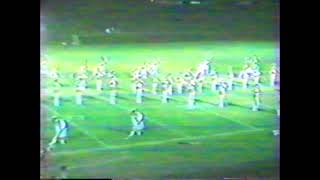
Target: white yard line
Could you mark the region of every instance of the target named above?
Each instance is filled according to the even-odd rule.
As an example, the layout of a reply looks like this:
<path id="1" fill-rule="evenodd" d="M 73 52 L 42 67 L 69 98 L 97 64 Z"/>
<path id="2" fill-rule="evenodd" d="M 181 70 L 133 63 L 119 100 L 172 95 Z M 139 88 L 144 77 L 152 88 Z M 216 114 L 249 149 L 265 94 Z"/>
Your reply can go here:
<path id="1" fill-rule="evenodd" d="M 90 133 L 86 130 L 82 128 L 77 124 L 75 122 L 71 122 L 71 125 L 72 123 L 75 127 L 79 128 L 77 129 L 79 130 L 85 134 L 89 137 L 97 142 L 104 147 L 107 147 L 107 144 L 106 144 L 98 138 L 95 136 L 91 134 L 93 133 Z"/>
<path id="2" fill-rule="evenodd" d="M 207 136 L 197 136 L 189 137 L 175 138 L 166 140 L 158 141 L 154 141 L 142 142 L 133 144 L 123 145 L 111 145 L 105 148 L 94 148 L 78 150 L 68 151 L 63 151 L 54 153 L 53 151 L 52 155 L 56 156 L 63 155 L 71 155 L 85 153 L 91 153 L 96 151 L 113 150 L 123 149 L 128 148 L 146 146 L 159 145 L 167 143 L 182 141 L 198 140 L 200 139 L 216 137 L 223 137 L 236 135 L 240 134 L 244 134 L 252 132 L 255 132 L 264 131 L 264 129 L 254 129 L 250 130 L 246 130 L 229 132 L 220 133 Z"/>
<path id="3" fill-rule="evenodd" d="M 256 130 L 260 128 L 258 128 L 253 126 L 242 122 L 231 119 L 221 115 L 222 114 L 216 113 L 218 112 L 214 112 L 215 115 L 224 118 L 222 119 L 226 119 L 230 121 L 240 125 L 248 128 L 251 129 Z"/>
<path id="4" fill-rule="evenodd" d="M 185 137 L 189 137 L 190 136 L 184 133 L 179 131 L 179 132 L 169 128 L 170 131 L 176 135 L 182 136 L 181 135 Z M 152 122 L 161 126 L 165 126 L 164 127 L 168 126 L 168 124 L 162 123 L 156 119 L 154 118 L 150 118 Z M 127 108 L 118 104 L 117 104 L 113 105 L 113 106 L 126 111 L 129 112 L 130 109 Z M 93 97 L 100 100 L 106 101 L 107 100 L 103 98 L 98 96 Z M 151 116 L 146 116 L 149 117 Z"/>
<path id="5" fill-rule="evenodd" d="M 90 138 L 94 140 L 102 146 L 105 147 L 107 147 L 107 144 L 106 144 L 94 135 L 93 135 L 86 130 L 82 128 L 76 123 L 74 121 L 70 122 L 69 120 L 69 123 L 76 127 L 77 127 L 77 129 L 86 135 Z M 58 112 L 53 109 L 49 107 L 47 108 L 49 109 L 55 113 L 56 114 L 60 116 L 61 116 Z"/>

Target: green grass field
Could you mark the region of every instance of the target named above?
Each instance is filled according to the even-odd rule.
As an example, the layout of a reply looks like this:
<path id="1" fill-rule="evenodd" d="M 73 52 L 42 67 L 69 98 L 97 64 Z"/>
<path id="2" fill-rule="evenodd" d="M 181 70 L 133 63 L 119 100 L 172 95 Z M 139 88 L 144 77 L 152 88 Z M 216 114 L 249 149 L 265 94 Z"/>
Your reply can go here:
<path id="1" fill-rule="evenodd" d="M 268 86 L 268 71 L 275 60 L 277 47 L 275 42 L 241 42 L 194 42 L 122 44 L 92 46 L 64 47 L 53 45 L 48 47 L 47 53 L 50 57 L 50 67 L 57 66 L 62 73 L 63 93 L 62 107 L 54 107 L 52 100 L 52 86 L 50 80 L 47 81 L 48 87 L 48 98 L 42 98 L 42 107 L 47 109 L 49 116 L 59 114 L 71 123 L 70 140 L 67 145 L 59 145 L 50 153 L 50 167 L 42 173 L 51 176 L 59 176 L 59 166 L 65 165 L 69 167 L 69 178 L 138 178 L 142 179 L 189 178 L 195 178 L 208 179 L 226 177 L 245 177 L 273 179 L 279 179 L 278 140 L 271 131 L 277 128 L 276 115 L 276 100 L 275 91 Z M 152 61 L 155 57 L 160 59 L 160 74 L 172 73 L 176 74 L 195 67 L 206 57 L 213 55 L 216 69 L 220 74 L 226 74 L 229 66 L 233 66 L 235 73 L 239 71 L 243 64 L 245 57 L 255 54 L 261 58 L 261 67 L 264 74 L 262 79 L 263 89 L 262 106 L 263 110 L 258 112 L 251 112 L 252 99 L 251 88 L 244 90 L 237 86 L 235 90 L 229 94 L 228 99 L 229 104 L 225 109 L 218 108 L 218 92 L 212 92 L 207 85 L 203 94 L 197 96 L 196 110 L 187 110 L 187 97 L 176 96 L 167 104 L 162 104 L 160 98 L 155 96 L 148 96 L 142 105 L 137 105 L 131 90 L 130 74 L 134 68 L 143 63 Z M 100 95 L 95 90 L 94 81 L 90 82 L 88 93 L 84 100 L 84 106 L 76 106 L 74 96 L 74 84 L 72 84 L 71 74 L 79 69 L 80 65 L 87 59 L 89 68 L 93 68 L 99 61 L 100 56 L 110 56 L 111 60 L 108 66 L 108 70 L 114 70 L 119 77 L 120 85 L 118 104 L 112 106 L 108 102 L 108 88 Z M 124 139 L 131 130 L 129 111 L 136 107 L 147 115 L 147 128 L 143 136 L 136 136 L 128 140 Z M 54 135 L 54 127 L 51 121 L 43 125 L 44 140 L 47 144 Z"/>

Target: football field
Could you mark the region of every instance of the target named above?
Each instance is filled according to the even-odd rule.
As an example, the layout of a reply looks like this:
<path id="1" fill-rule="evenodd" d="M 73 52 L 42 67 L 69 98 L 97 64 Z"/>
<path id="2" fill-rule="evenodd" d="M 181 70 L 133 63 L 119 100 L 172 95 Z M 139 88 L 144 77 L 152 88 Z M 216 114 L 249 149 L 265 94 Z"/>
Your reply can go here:
<path id="1" fill-rule="evenodd" d="M 207 179 L 226 177 L 244 177 L 278 179 L 279 172 L 278 151 L 278 137 L 273 136 L 272 131 L 278 127 L 276 116 L 277 100 L 274 89 L 269 86 L 269 71 L 276 58 L 276 43 L 272 42 L 194 42 L 122 44 L 113 44 L 70 47 L 64 47 L 60 45 L 52 45 L 47 48 L 50 68 L 57 67 L 61 73 L 62 93 L 62 103 L 60 107 L 53 107 L 53 85 L 50 79 L 45 81 L 46 88 L 41 91 L 47 95 L 41 99 L 42 108 L 47 112 L 47 116 L 59 115 L 70 123 L 69 140 L 64 146 L 59 144 L 50 152 L 49 165 L 42 173 L 49 176 L 59 176 L 59 166 L 68 166 L 68 177 L 73 178 L 136 178 L 140 179 L 195 178 Z M 218 91 L 212 91 L 207 83 L 202 94 L 197 95 L 196 108 L 190 111 L 187 107 L 187 95 L 181 96 L 174 94 L 168 104 L 161 103 L 161 96 L 150 95 L 151 81 L 148 85 L 143 104 L 135 104 L 135 96 L 131 88 L 131 72 L 138 66 L 146 62 L 152 62 L 155 58 L 159 58 L 160 64 L 160 76 L 164 76 L 170 73 L 174 75 L 196 67 L 204 58 L 214 56 L 213 65 L 219 74 L 227 74 L 229 66 L 233 66 L 235 74 L 240 72 L 244 62 L 244 58 L 254 54 L 261 58 L 262 84 L 262 110 L 257 112 L 251 110 L 253 101 L 252 94 L 252 85 L 246 90 L 241 89 L 241 84 L 237 82 L 234 90 L 228 94 L 227 100 L 228 104 L 225 108 L 218 108 Z M 75 104 L 75 83 L 72 76 L 86 60 L 91 71 L 99 63 L 101 55 L 111 57 L 106 69 L 115 71 L 119 81 L 119 94 L 116 105 L 109 104 L 108 87 L 101 92 L 95 91 L 95 79 L 90 80 L 88 89 L 85 93 L 84 100 L 84 105 L 80 106 Z M 135 136 L 129 139 L 125 139 L 132 128 L 129 112 L 135 108 L 143 112 L 147 117 L 145 133 L 141 136 Z M 42 129 L 44 133 L 43 140 L 47 144 L 54 135 L 54 124 L 45 118 Z"/>

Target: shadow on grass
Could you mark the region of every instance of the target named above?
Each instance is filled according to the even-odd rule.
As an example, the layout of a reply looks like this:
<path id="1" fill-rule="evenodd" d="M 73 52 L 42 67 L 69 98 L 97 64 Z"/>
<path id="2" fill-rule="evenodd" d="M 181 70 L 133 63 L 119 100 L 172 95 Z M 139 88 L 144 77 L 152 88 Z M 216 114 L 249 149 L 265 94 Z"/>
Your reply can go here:
<path id="1" fill-rule="evenodd" d="M 233 103 L 230 102 L 229 105 L 230 106 L 236 107 L 246 110 L 250 109 L 251 107 L 241 105 Z"/>
<path id="2" fill-rule="evenodd" d="M 196 99 L 196 104 L 197 102 L 200 103 L 208 104 L 211 105 L 215 106 L 219 105 L 208 101 L 207 101 L 199 99 Z"/>

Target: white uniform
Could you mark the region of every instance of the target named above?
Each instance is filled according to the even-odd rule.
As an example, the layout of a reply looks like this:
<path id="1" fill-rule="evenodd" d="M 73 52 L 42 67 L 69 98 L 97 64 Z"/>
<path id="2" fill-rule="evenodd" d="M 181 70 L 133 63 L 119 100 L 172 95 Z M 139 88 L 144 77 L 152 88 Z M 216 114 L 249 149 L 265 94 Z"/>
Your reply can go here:
<path id="1" fill-rule="evenodd" d="M 168 95 L 170 95 L 170 97 L 173 93 L 173 86 L 171 82 L 169 82 L 168 87 Z"/>
<path id="2" fill-rule="evenodd" d="M 133 73 L 133 80 L 143 79 L 142 78 L 141 71 L 139 70 L 135 70 Z"/>
<path id="3" fill-rule="evenodd" d="M 137 82 L 136 85 L 136 103 L 141 104 L 142 102 L 143 90 L 143 86 L 144 86 L 142 82 Z"/>
<path id="4" fill-rule="evenodd" d="M 194 90 L 190 90 L 188 98 L 188 108 L 190 109 L 194 109 L 195 103 L 195 99 L 196 91 Z"/>
<path id="5" fill-rule="evenodd" d="M 210 73 L 210 65 L 208 61 L 205 61 L 203 65 L 203 74 L 204 76 L 208 76 Z"/>
<path id="6" fill-rule="evenodd" d="M 185 81 L 191 81 L 193 77 L 193 75 L 191 71 L 184 73 L 184 77 Z"/>
<path id="7" fill-rule="evenodd" d="M 157 94 L 157 92 L 159 81 L 157 79 L 153 79 L 152 88 L 152 94 L 155 95 Z"/>
<path id="8" fill-rule="evenodd" d="M 68 123 L 64 120 L 60 119 L 59 118 L 56 122 L 55 126 L 56 136 L 58 140 L 58 142 L 59 140 L 61 144 L 64 144 L 67 137 L 68 125 Z"/>
<path id="9" fill-rule="evenodd" d="M 158 72 L 159 74 L 158 69 L 158 64 L 156 63 L 154 63 L 150 65 L 150 71 L 149 71 L 151 76 L 155 77 L 158 76 Z"/>
<path id="10" fill-rule="evenodd" d="M 196 78 L 200 78 L 204 76 L 204 65 L 202 62 L 200 65 L 199 63 L 196 73 Z"/>
<path id="11" fill-rule="evenodd" d="M 111 79 L 109 83 L 109 87 L 111 88 L 110 91 L 110 100 L 109 98 L 110 104 L 116 104 L 116 100 L 117 92 L 118 81 L 114 79 Z"/>
<path id="12" fill-rule="evenodd" d="M 131 115 L 131 119 L 133 127 L 132 126 L 132 130 L 128 137 L 128 138 L 136 134 L 141 135 L 145 125 L 144 124 L 144 118 L 145 118 L 143 113 L 139 112 L 137 112 L 133 115 Z"/>
<path id="13" fill-rule="evenodd" d="M 261 77 L 261 73 L 257 70 L 256 70 L 253 72 L 254 84 L 259 84 L 260 82 Z"/>
<path id="14" fill-rule="evenodd" d="M 58 107 L 59 105 L 60 107 L 60 92 L 61 84 L 59 82 L 55 82 L 54 93 L 54 106 Z"/>
<path id="15" fill-rule="evenodd" d="M 105 75 L 106 74 L 102 71 L 102 67 L 98 67 L 96 74 L 96 79 L 97 77 L 96 84 L 96 90 L 98 91 L 102 91 L 103 87 L 103 79 Z"/>
<path id="16" fill-rule="evenodd" d="M 78 105 L 82 105 L 83 103 L 83 88 L 77 87 L 76 90 L 76 104 Z"/>
<path id="17" fill-rule="evenodd" d="M 78 74 L 77 79 L 79 81 L 78 88 L 82 90 L 83 91 L 87 90 L 86 89 L 87 83 L 86 79 L 89 77 L 84 73 L 80 73 L 82 74 Z"/>
<path id="18" fill-rule="evenodd" d="M 195 80 L 191 80 L 188 85 L 188 90 L 191 91 L 196 91 L 196 81 Z"/>
<path id="19" fill-rule="evenodd" d="M 183 92 L 183 88 L 184 82 L 182 78 L 178 78 L 176 82 L 177 84 L 177 90 L 178 94 L 182 94 Z"/>
<path id="20" fill-rule="evenodd" d="M 270 86 L 273 87 L 274 87 L 274 86 L 276 79 L 276 74 L 277 72 L 275 67 L 272 67 L 271 71 L 270 72 Z"/>
<path id="21" fill-rule="evenodd" d="M 169 94 L 168 83 L 167 82 L 163 82 L 162 85 L 162 90 L 163 88 L 162 93 L 162 103 L 168 103 Z"/>
<path id="22" fill-rule="evenodd" d="M 232 71 L 230 72 L 229 73 L 228 80 L 227 84 L 228 82 L 228 89 L 229 91 L 233 90 L 233 85 L 234 75 Z"/>
<path id="23" fill-rule="evenodd" d="M 210 72 L 208 71 L 210 70 L 209 61 L 204 61 L 198 65 L 197 73 L 195 73 L 199 76 L 196 78 L 200 78 L 201 79 L 208 75 L 209 75 Z"/>
<path id="24" fill-rule="evenodd" d="M 135 117 L 132 119 L 133 125 L 133 130 L 138 131 L 140 131 L 144 129 L 144 116 L 141 112 L 137 112 Z"/>
<path id="25" fill-rule="evenodd" d="M 200 79 L 197 83 L 197 89 L 198 93 L 202 93 L 203 91 L 203 81 L 201 80 Z"/>
<path id="26" fill-rule="evenodd" d="M 211 81 L 211 90 L 213 91 L 217 90 L 218 80 L 218 75 L 216 74 L 212 76 Z"/>
<path id="27" fill-rule="evenodd" d="M 140 70 L 141 75 L 142 79 L 147 79 L 148 74 L 146 68 L 144 67 L 143 66 Z"/>
<path id="28" fill-rule="evenodd" d="M 240 73 L 240 77 L 242 80 L 242 87 L 243 89 L 247 89 L 248 85 L 249 77 L 248 73 L 245 72 L 247 71 L 243 71 Z"/>
<path id="29" fill-rule="evenodd" d="M 224 102 L 226 94 L 226 90 L 224 86 L 223 85 L 219 85 L 219 107 L 222 108 L 225 106 L 225 102 Z"/>
<path id="30" fill-rule="evenodd" d="M 253 92 L 254 103 L 252 109 L 254 111 L 258 111 L 260 107 L 261 99 L 260 101 L 261 92 L 260 88 L 255 88 Z"/>

